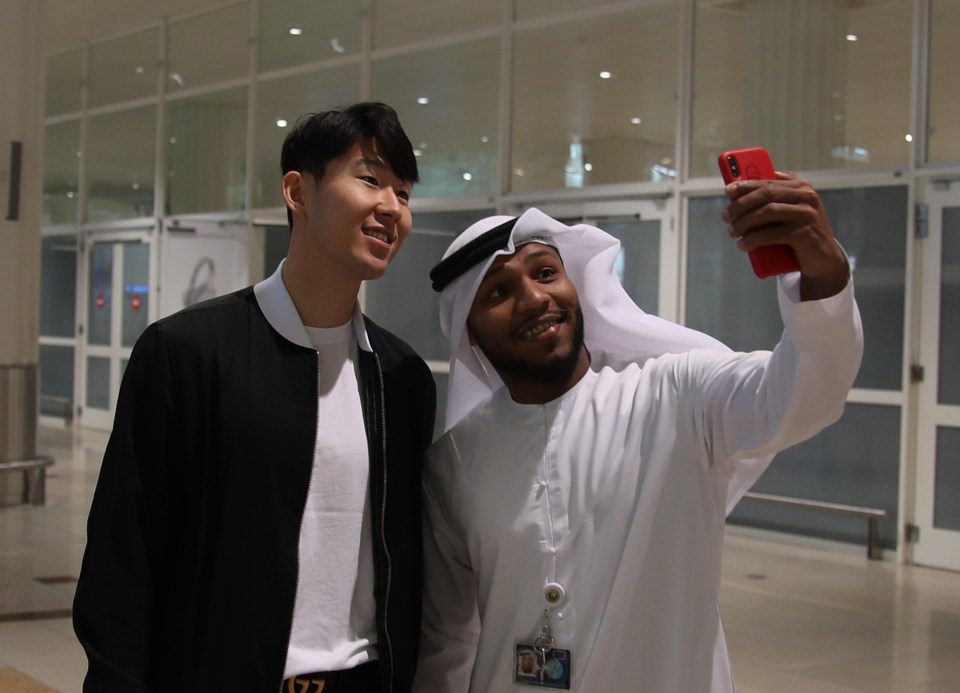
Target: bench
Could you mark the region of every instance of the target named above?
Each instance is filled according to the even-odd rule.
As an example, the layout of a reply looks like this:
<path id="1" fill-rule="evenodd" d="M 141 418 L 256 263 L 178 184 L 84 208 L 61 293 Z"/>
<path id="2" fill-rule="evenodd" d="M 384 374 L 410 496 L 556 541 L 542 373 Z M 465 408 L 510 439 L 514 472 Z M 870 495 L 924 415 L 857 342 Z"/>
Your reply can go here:
<path id="1" fill-rule="evenodd" d="M 21 497 L 22 503 L 31 503 L 35 505 L 43 505 L 45 501 L 45 491 L 46 469 L 54 464 L 54 458 L 47 456 L 40 456 L 32 459 L 8 461 L 0 461 L 0 472 L 19 471 L 23 473 L 23 487 Z"/>
<path id="2" fill-rule="evenodd" d="M 879 537 L 878 523 L 888 517 L 887 511 L 882 509 L 856 506 L 844 504 L 754 492 L 746 492 L 742 498 L 766 503 L 797 508 L 821 511 L 850 516 L 865 518 L 868 522 L 867 555 L 869 559 L 878 560 L 882 558 L 882 550 Z"/>

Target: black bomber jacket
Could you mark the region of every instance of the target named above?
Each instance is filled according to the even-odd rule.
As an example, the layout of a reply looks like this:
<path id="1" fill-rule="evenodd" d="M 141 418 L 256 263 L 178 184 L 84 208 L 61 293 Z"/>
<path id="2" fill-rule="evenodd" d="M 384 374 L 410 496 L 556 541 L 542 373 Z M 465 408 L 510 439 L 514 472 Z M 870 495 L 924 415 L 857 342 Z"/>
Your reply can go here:
<path id="1" fill-rule="evenodd" d="M 151 325 L 136 343 L 122 382 L 115 423 L 106 449 L 88 521 L 88 538 L 74 603 L 74 628 L 90 660 L 83 691 L 275 691 L 280 689 L 294 609 L 300 524 L 307 497 L 317 431 L 317 359 L 286 291 L 277 289 L 279 273 L 259 285 L 191 307 Z M 434 381 L 425 363 L 409 346 L 358 313 L 354 322 L 360 346 L 359 377 L 369 453 L 379 657 L 384 693 L 406 693 L 412 684 L 418 654 L 422 587 L 420 477 L 424 453 L 432 437 L 436 398 Z"/>

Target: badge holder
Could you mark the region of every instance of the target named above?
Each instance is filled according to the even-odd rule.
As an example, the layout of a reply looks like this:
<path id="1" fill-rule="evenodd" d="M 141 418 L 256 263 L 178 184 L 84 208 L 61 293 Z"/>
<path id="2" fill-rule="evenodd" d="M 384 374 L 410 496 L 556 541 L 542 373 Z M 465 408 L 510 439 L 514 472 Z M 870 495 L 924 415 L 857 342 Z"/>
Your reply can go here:
<path id="1" fill-rule="evenodd" d="M 571 654 L 569 650 L 555 647 L 550 624 L 549 609 L 544 609 L 543 623 L 540 634 L 530 643 L 519 642 L 515 644 L 514 683 L 530 686 L 556 689 L 569 690 L 571 678 Z"/>

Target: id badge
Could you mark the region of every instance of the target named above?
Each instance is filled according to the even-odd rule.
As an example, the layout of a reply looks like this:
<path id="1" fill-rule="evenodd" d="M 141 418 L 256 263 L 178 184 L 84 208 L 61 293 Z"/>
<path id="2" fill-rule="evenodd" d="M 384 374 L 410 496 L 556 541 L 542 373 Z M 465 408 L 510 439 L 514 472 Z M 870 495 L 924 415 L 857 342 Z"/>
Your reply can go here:
<path id="1" fill-rule="evenodd" d="M 551 647 L 545 648 L 534 643 L 525 643 L 519 642 L 515 644 L 514 682 L 518 684 L 545 688 L 569 690 L 571 678 L 571 656 L 569 650 Z"/>

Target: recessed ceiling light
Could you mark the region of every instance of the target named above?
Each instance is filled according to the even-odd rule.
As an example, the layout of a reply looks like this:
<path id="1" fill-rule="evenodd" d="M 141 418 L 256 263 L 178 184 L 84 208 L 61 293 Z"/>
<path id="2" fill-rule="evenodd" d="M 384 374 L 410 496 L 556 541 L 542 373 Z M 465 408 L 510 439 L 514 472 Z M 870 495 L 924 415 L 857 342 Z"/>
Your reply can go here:
<path id="1" fill-rule="evenodd" d="M 849 42 L 856 42 L 860 39 L 859 38 L 857 34 L 855 34 L 851 33 L 846 35 L 846 40 Z"/>
<path id="2" fill-rule="evenodd" d="M 142 66 L 137 66 L 134 71 L 138 74 L 142 74 L 145 72 L 145 68 Z"/>
<path id="3" fill-rule="evenodd" d="M 483 144 L 489 143 L 490 139 L 488 136 L 484 135 L 483 137 L 482 135 L 480 139 Z"/>
<path id="4" fill-rule="evenodd" d="M 417 98 L 417 103 L 421 105 L 425 105 L 429 104 L 430 99 L 428 97 L 422 96 Z"/>
<path id="5" fill-rule="evenodd" d="M 285 119 L 281 118 L 276 120 L 276 126 L 280 128 L 284 128 L 288 125 L 288 121 Z"/>
<path id="6" fill-rule="evenodd" d="M 289 28 L 288 33 L 293 36 L 298 36 L 302 35 L 303 31 L 302 28 L 296 27 L 293 27 Z"/>
<path id="7" fill-rule="evenodd" d="M 599 75 L 601 79 L 608 79 L 612 78 L 612 73 L 608 71 L 600 71 Z"/>
<path id="8" fill-rule="evenodd" d="M 913 137 L 911 133 L 910 135 L 909 133 L 905 135 L 905 141 L 908 142 L 908 143 L 913 141 Z"/>
<path id="9" fill-rule="evenodd" d="M 421 149 L 414 149 L 414 152 L 413 152 L 416 157 L 418 157 L 422 156 L 422 152 L 423 153 Z"/>
<path id="10" fill-rule="evenodd" d="M 471 181 L 473 177 L 471 173 L 469 172 L 465 172 L 461 175 L 465 181 Z"/>
<path id="11" fill-rule="evenodd" d="M 588 172 L 592 171 L 593 168 L 591 163 L 585 163 L 584 166 L 584 170 Z"/>
<path id="12" fill-rule="evenodd" d="M 632 117 L 630 120 L 631 123 L 635 125 L 639 125 L 643 122 L 641 117 Z"/>

